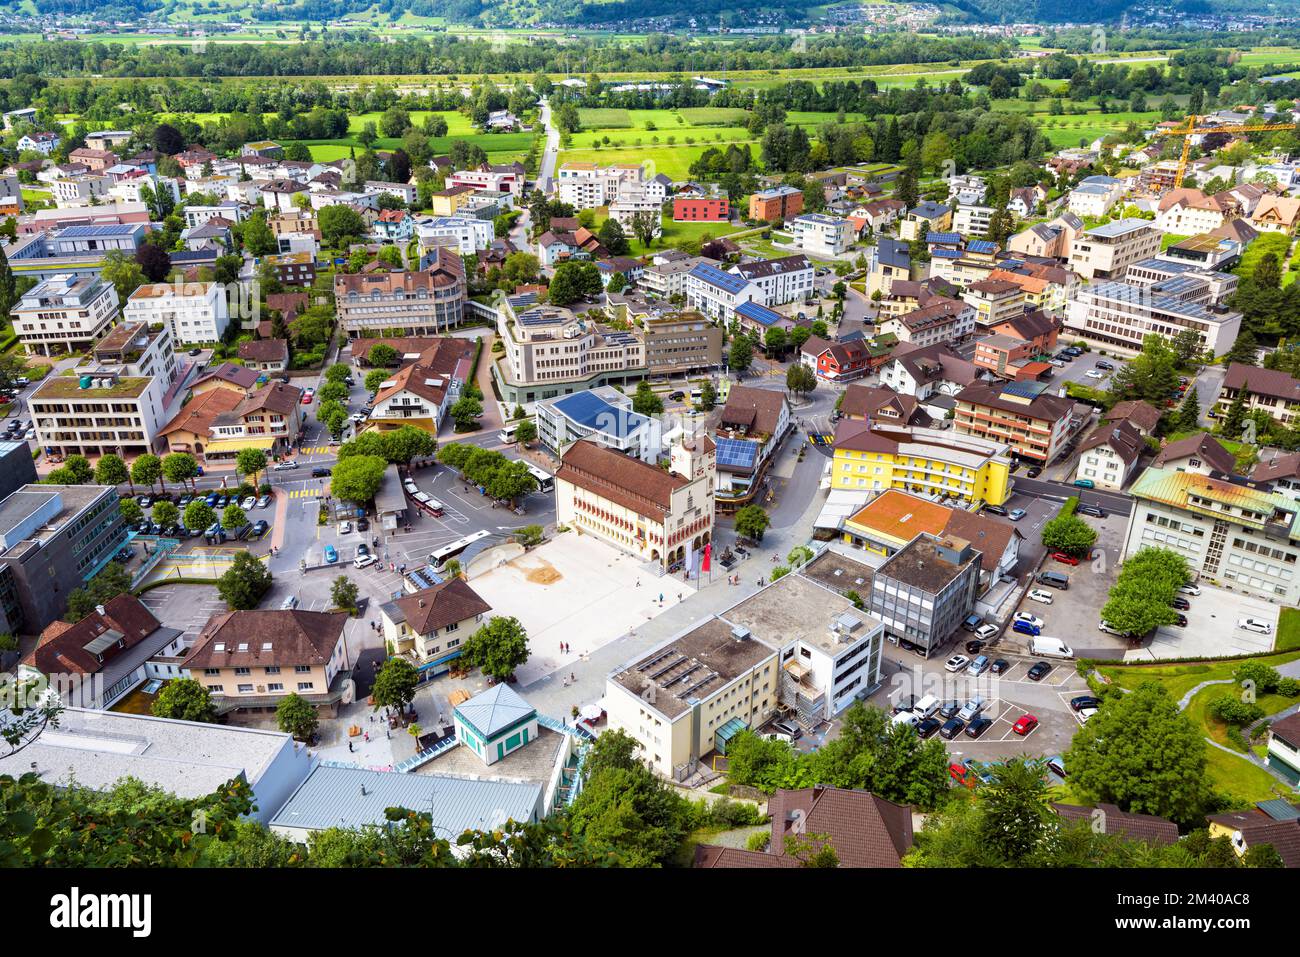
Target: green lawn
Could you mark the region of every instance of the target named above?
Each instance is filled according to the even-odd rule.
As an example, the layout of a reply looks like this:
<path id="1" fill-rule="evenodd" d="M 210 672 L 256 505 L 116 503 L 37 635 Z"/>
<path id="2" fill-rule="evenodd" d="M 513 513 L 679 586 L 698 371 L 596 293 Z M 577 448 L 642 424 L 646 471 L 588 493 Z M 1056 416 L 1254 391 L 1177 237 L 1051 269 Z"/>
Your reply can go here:
<path id="1" fill-rule="evenodd" d="M 669 214 L 662 216 L 663 235 L 650 247 L 643 247 L 635 237 L 629 235 L 630 255 L 636 256 L 647 255 L 653 251 L 675 246 L 679 243 L 692 240 L 701 240 L 707 235 L 711 240 L 737 232 L 737 227 L 727 223 L 674 222 Z"/>
<path id="2" fill-rule="evenodd" d="M 1281 610 L 1275 647 L 1278 652 L 1300 649 L 1300 610 L 1288 607 Z"/>
<path id="3" fill-rule="evenodd" d="M 575 162 L 590 162 L 602 165 L 611 165 L 617 163 L 641 163 L 648 162 L 653 164 L 652 176 L 662 172 L 676 182 L 689 178 L 689 166 L 707 149 L 709 144 L 657 146 L 591 149 L 574 149 L 562 151 L 558 163 Z"/>
<path id="4" fill-rule="evenodd" d="M 448 122 L 448 136 L 471 136 L 478 133 L 469 117 L 455 111 L 436 111 L 436 115 L 443 117 Z M 374 123 L 379 130 L 382 112 L 371 112 L 349 116 L 349 133 L 360 133 L 366 123 Z M 417 129 L 421 127 L 426 117 L 434 115 L 435 111 L 417 111 L 408 112 L 411 122 Z"/>
<path id="5" fill-rule="evenodd" d="M 749 112 L 740 108 L 708 107 L 698 107 L 696 108 L 683 108 L 679 112 L 687 124 L 695 126 L 726 126 L 743 125 L 748 121 Z"/>
<path id="6" fill-rule="evenodd" d="M 579 113 L 579 120 L 583 130 L 627 129 L 632 127 L 633 123 L 630 111 L 622 108 L 580 108 Z"/>

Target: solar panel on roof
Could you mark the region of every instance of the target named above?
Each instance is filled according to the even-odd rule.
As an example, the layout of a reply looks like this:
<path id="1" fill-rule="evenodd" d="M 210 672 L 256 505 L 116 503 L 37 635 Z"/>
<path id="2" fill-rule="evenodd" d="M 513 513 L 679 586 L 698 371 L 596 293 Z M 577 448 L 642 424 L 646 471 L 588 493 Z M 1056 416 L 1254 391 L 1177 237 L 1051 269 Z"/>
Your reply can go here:
<path id="1" fill-rule="evenodd" d="M 939 248 L 932 251 L 931 254 L 932 258 L 944 258 L 959 259 L 963 254 L 961 250 Z"/>
<path id="2" fill-rule="evenodd" d="M 719 466 L 738 468 L 752 468 L 756 461 L 759 448 L 756 442 L 747 440 L 724 438 L 719 438 L 715 440 L 716 452 L 716 461 Z"/>
<path id="3" fill-rule="evenodd" d="M 927 232 L 926 239 L 926 243 L 936 243 L 951 244 L 960 243 L 961 237 L 959 233 L 955 232 Z"/>
<path id="4" fill-rule="evenodd" d="M 1041 394 L 1045 387 L 1044 383 L 1025 381 L 1020 382 L 1012 382 L 1005 385 L 1003 389 L 1003 393 L 1027 398 L 1033 398 Z"/>
<path id="5" fill-rule="evenodd" d="M 967 249 L 972 252 L 985 253 L 991 253 L 996 252 L 997 248 L 996 244 L 990 241 L 984 240 L 972 240 L 967 245 Z"/>
<path id="6" fill-rule="evenodd" d="M 80 225 L 67 227 L 58 234 L 58 238 L 94 238 L 118 235 L 128 235 L 134 232 L 138 227 L 137 225 Z"/>
<path id="7" fill-rule="evenodd" d="M 646 417 L 628 409 L 615 406 L 591 392 L 578 392 L 554 401 L 554 407 L 576 424 L 586 428 L 624 437 L 642 428 L 649 421 Z"/>

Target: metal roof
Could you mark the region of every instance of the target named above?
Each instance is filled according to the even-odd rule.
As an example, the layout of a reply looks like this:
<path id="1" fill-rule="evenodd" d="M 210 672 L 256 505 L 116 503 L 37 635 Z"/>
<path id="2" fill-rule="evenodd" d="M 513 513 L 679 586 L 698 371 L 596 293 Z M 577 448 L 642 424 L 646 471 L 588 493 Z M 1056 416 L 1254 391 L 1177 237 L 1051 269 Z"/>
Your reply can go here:
<path id="1" fill-rule="evenodd" d="M 961 243 L 961 234 L 957 232 L 927 232 L 925 241 L 929 244 L 951 244 L 955 245 Z"/>
<path id="2" fill-rule="evenodd" d="M 688 275 L 693 277 L 732 294 L 738 294 L 748 285 L 748 281 L 742 277 L 728 273 L 709 265 L 702 263 L 695 266 Z"/>
<path id="3" fill-rule="evenodd" d="M 523 719 L 536 716 L 536 710 L 506 684 L 498 684 L 455 707 L 455 711 L 460 717 L 487 738 L 516 724 Z"/>
<path id="4" fill-rule="evenodd" d="M 771 326 L 783 319 L 781 315 L 773 310 L 755 302 L 750 301 L 738 305 L 734 311 L 739 315 L 766 326 Z"/>
<path id="5" fill-rule="evenodd" d="M 322 764 L 317 766 L 271 820 L 271 826 L 315 830 L 337 827 L 354 829 L 370 825 L 384 825 L 386 808 L 401 807 L 431 814 L 434 829 L 444 838 L 454 838 L 471 829 L 490 830 L 510 820 L 529 822 L 537 819 L 542 796 L 540 784 L 477 780 Z"/>
<path id="6" fill-rule="evenodd" d="M 69 226 L 60 231 L 57 235 L 57 239 L 94 238 L 101 238 L 115 236 L 129 236 L 141 229 L 143 224 L 83 225 Z"/>

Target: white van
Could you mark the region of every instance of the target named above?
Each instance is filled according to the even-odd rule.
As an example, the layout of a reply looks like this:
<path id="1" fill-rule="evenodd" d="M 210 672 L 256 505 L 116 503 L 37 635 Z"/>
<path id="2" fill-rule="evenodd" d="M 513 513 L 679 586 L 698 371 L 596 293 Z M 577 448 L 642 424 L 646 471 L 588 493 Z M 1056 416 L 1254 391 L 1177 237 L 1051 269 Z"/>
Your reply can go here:
<path id="1" fill-rule="evenodd" d="M 927 695 L 917 702 L 911 712 L 922 719 L 928 718 L 937 712 L 941 704 L 940 700 L 934 695 Z"/>
<path id="2" fill-rule="evenodd" d="M 1030 649 L 1032 655 L 1066 658 L 1070 658 L 1074 656 L 1073 650 L 1058 638 L 1043 636 L 1037 636 L 1030 639 Z"/>
<path id="3" fill-rule="evenodd" d="M 905 711 L 891 717 L 891 725 L 908 725 L 914 728 L 921 721 L 920 717 L 915 713 L 911 711 Z"/>

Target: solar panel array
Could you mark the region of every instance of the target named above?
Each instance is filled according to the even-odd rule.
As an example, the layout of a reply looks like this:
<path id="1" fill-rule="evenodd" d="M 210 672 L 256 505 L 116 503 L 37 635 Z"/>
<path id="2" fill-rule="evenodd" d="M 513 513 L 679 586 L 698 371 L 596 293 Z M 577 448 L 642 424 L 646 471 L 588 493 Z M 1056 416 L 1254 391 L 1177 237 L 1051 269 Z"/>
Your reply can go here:
<path id="1" fill-rule="evenodd" d="M 121 225 L 117 224 L 109 225 L 80 225 L 67 227 L 58 233 L 58 239 L 79 238 L 99 238 L 113 236 L 129 235 L 139 228 L 138 224 Z"/>
<path id="2" fill-rule="evenodd" d="M 741 291 L 746 286 L 746 280 L 738 276 L 728 273 L 706 264 L 699 264 L 692 269 L 690 275 L 703 280 L 732 293 Z"/>
<path id="3" fill-rule="evenodd" d="M 957 232 L 927 232 L 925 241 L 929 244 L 935 243 L 944 244 L 960 244 L 961 240 L 961 234 Z"/>
<path id="4" fill-rule="evenodd" d="M 522 325 L 527 326 L 550 325 L 559 324 L 565 321 L 566 317 L 562 314 L 553 312 L 544 311 L 540 309 L 530 309 L 518 314 L 517 321 Z"/>
<path id="5" fill-rule="evenodd" d="M 726 438 L 716 438 L 715 442 L 716 448 L 716 461 L 719 466 L 734 468 L 752 468 L 756 462 L 759 449 L 758 444 L 754 441 Z"/>
<path id="6" fill-rule="evenodd" d="M 1013 395 L 1028 398 L 1033 398 L 1041 394 L 1045 387 L 1045 383 L 1034 382 L 1030 381 L 1023 381 L 1021 382 L 1012 382 L 1005 385 L 1002 391 L 1005 394 Z"/>
<path id="7" fill-rule="evenodd" d="M 998 248 L 996 243 L 986 240 L 972 240 L 967 243 L 967 250 L 971 252 L 985 254 L 992 254 L 996 252 Z"/>

